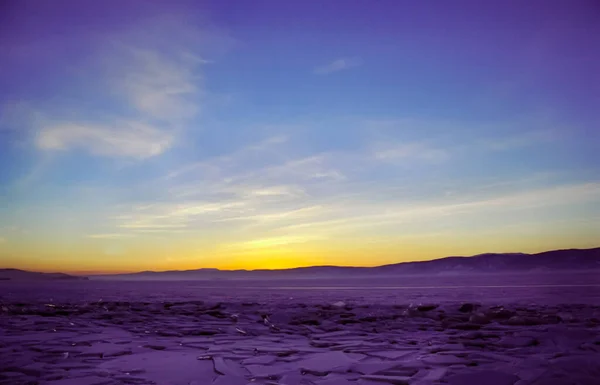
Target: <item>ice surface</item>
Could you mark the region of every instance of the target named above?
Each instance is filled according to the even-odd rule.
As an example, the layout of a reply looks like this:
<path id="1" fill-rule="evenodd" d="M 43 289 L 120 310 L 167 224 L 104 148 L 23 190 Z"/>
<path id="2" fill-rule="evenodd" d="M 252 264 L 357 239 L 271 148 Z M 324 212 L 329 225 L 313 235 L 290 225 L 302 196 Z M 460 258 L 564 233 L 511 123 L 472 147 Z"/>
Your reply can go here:
<path id="1" fill-rule="evenodd" d="M 135 384 L 299 385 L 472 384 L 513 385 L 580 384 L 597 385 L 600 372 L 600 293 L 597 287 L 600 276 L 579 273 L 569 276 L 495 276 L 439 279 L 436 285 L 427 277 L 406 279 L 402 284 L 387 282 L 355 281 L 353 287 L 348 280 L 322 282 L 295 282 L 296 288 L 282 289 L 277 282 L 259 283 L 253 287 L 247 282 L 102 282 L 84 281 L 23 283 L 2 281 L 0 288 L 0 384 L 103 385 L 130 383 Z"/>

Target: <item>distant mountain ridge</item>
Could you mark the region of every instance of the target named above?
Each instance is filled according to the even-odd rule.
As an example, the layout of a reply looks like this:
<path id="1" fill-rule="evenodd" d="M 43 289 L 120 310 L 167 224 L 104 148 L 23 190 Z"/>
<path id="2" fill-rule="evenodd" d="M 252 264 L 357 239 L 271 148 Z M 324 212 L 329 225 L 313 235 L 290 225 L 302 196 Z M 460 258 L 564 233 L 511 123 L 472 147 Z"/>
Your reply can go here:
<path id="1" fill-rule="evenodd" d="M 76 276 L 60 273 L 45 273 L 33 272 L 16 269 L 0 269 L 0 281 L 38 281 L 61 280 L 85 280 L 89 278 Z"/>
<path id="2" fill-rule="evenodd" d="M 406 262 L 373 267 L 319 266 L 272 270 L 221 270 L 212 268 L 191 270 L 179 270 L 158 272 L 148 271 L 126 274 L 90 276 L 90 279 L 124 279 L 147 280 L 194 280 L 217 279 L 248 279 L 307 278 L 392 276 L 408 274 L 447 274 L 551 271 L 586 270 L 600 270 L 600 247 L 588 249 L 570 249 L 549 251 L 534 254 L 516 253 L 489 253 L 466 257 L 459 257 L 455 256 L 426 261 Z"/>

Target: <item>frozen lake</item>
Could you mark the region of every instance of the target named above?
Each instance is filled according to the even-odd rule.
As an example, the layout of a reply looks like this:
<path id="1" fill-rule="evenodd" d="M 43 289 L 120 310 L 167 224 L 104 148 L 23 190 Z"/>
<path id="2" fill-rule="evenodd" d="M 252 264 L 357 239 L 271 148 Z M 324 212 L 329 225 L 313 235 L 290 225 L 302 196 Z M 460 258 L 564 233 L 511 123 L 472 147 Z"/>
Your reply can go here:
<path id="1" fill-rule="evenodd" d="M 422 302 L 446 302 L 469 301 L 493 304 L 518 303 L 552 304 L 569 303 L 600 304 L 600 270 L 587 272 L 506 274 L 487 274 L 451 276 L 413 276 L 366 278 L 299 279 L 172 281 L 96 281 L 10 282 L 0 282 L 0 299 L 42 302 L 54 301 L 85 302 L 102 300 L 155 301 L 172 301 L 195 300 L 233 302 L 252 302 L 278 301 L 312 303 L 323 303 L 340 300 L 384 304 L 404 304 Z"/>
<path id="2" fill-rule="evenodd" d="M 453 384 L 547 385 L 552 384 L 597 385 L 600 372 L 600 275 L 596 272 L 507 274 L 459 276 L 420 276 L 368 279 L 185 281 L 108 281 L 0 282 L 0 385 L 30 384 L 69 385 L 167 384 L 176 385 L 364 385 L 391 384 L 418 385 Z"/>

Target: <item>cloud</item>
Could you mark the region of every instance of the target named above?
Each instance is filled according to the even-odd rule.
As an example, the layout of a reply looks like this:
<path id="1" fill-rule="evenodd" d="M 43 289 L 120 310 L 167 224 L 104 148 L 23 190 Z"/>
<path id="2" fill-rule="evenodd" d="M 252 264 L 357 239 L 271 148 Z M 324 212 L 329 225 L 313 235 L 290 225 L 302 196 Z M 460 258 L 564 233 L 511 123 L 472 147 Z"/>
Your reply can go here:
<path id="1" fill-rule="evenodd" d="M 89 76 L 84 85 L 88 94 L 93 94 L 92 103 L 69 98 L 70 83 L 58 93 L 66 98 L 54 98 L 51 105 L 39 109 L 44 119 L 38 119 L 32 124 L 35 134 L 35 144 L 38 149 L 49 151 L 68 151 L 74 149 L 86 151 L 95 156 L 142 159 L 160 155 L 175 145 L 184 132 L 196 127 L 191 121 L 198 118 L 207 94 L 201 67 L 211 62 L 199 54 L 205 48 L 212 32 L 205 32 L 200 26 L 182 25 L 169 18 L 158 17 L 152 24 L 152 31 L 148 31 L 149 23 L 134 23 L 127 29 L 114 31 L 95 41 L 83 72 Z M 204 40 L 198 36 L 207 36 Z"/>
<path id="2" fill-rule="evenodd" d="M 179 53 L 172 56 L 167 56 L 156 51 L 137 49 L 130 49 L 130 62 L 127 66 L 131 69 L 115 77 L 115 89 L 123 92 L 128 102 L 139 112 L 147 117 L 162 120 L 179 120 L 196 115 L 199 111 L 199 99 L 202 95 L 202 79 L 197 70 L 198 65 L 206 63 L 196 58 L 190 58 L 189 54 Z"/>
<path id="3" fill-rule="evenodd" d="M 549 182 L 544 179 L 539 183 L 513 183 L 504 188 L 482 188 L 481 182 L 475 187 L 470 176 L 458 181 L 451 176 L 446 177 L 420 173 L 417 183 L 411 183 L 402 170 L 381 167 L 382 162 L 411 165 L 443 162 L 453 156 L 457 148 L 440 146 L 441 141 L 383 141 L 380 135 L 374 144 L 358 149 L 314 153 L 296 152 L 298 142 L 277 135 L 247 145 L 228 153 L 178 167 L 155 180 L 158 195 L 133 208 L 124 208 L 116 225 L 119 231 L 146 232 L 201 232 L 210 229 L 224 229 L 235 236 L 261 238 L 266 234 L 279 236 L 299 229 L 313 235 L 347 232 L 357 228 L 367 229 L 371 226 L 386 226 L 386 231 L 397 224 L 408 225 L 412 222 L 435 226 L 438 219 L 449 220 L 452 216 L 477 215 L 523 209 L 575 203 L 582 199 L 593 199 L 593 186 L 569 186 L 553 189 L 532 189 Z M 393 171 L 393 181 L 386 177 Z M 453 194 L 444 194 L 450 189 Z"/>
<path id="4" fill-rule="evenodd" d="M 243 167 L 256 151 L 262 152 L 286 142 L 280 137 L 273 137 L 245 147 L 229 155 L 216 157 L 180 168 L 159 179 L 156 183 L 165 186 L 165 195 L 158 198 L 168 201 L 164 203 L 141 204 L 131 209 L 125 209 L 117 219 L 119 228 L 135 231 L 150 230 L 159 232 L 162 228 L 166 231 L 192 229 L 217 223 L 236 222 L 242 226 L 291 221 L 297 218 L 306 218 L 322 215 L 321 205 L 310 203 L 321 198 L 312 195 L 311 190 L 344 180 L 343 175 L 328 163 L 331 159 L 330 153 L 290 160 L 281 164 L 273 165 L 247 170 Z M 280 154 L 275 153 L 275 159 Z"/>
<path id="5" fill-rule="evenodd" d="M 460 216 L 469 215 L 493 215 L 494 213 L 551 207 L 563 205 L 580 204 L 600 201 L 600 183 L 583 183 L 571 185 L 561 185 L 520 192 L 509 192 L 502 195 L 487 197 L 476 197 L 463 201 L 432 201 L 425 203 L 416 201 L 376 202 L 360 200 L 347 201 L 340 205 L 333 204 L 330 208 L 330 216 L 321 220 L 298 223 L 280 228 L 283 232 L 296 231 L 307 228 L 319 233 L 337 233 L 357 229 L 385 225 L 413 225 L 420 221 L 433 221 L 437 222 L 445 218 L 452 218 L 456 222 Z"/>
<path id="6" fill-rule="evenodd" d="M 123 229 L 137 230 L 160 230 L 185 229 L 191 227 L 192 223 L 199 221 L 207 223 L 211 223 L 216 219 L 243 214 L 247 205 L 242 201 L 218 202 L 188 201 L 186 202 L 174 202 L 146 205 L 139 205 L 126 214 L 122 214 L 116 217 L 119 222 L 118 226 Z"/>
<path id="7" fill-rule="evenodd" d="M 132 234 L 126 233 L 106 233 L 102 234 L 90 234 L 86 237 L 96 239 L 112 239 L 127 238 L 132 236 Z"/>
<path id="8" fill-rule="evenodd" d="M 63 150 L 80 149 L 99 156 L 143 159 L 159 155 L 173 146 L 182 122 L 198 114 L 201 83 L 193 71 L 196 61 L 185 58 L 179 60 L 168 58 L 156 51 L 129 48 L 129 59 L 122 63 L 117 72 L 108 77 L 109 88 L 115 91 L 109 93 L 109 100 L 116 102 L 124 96 L 123 114 L 116 116 L 100 116 L 99 120 L 92 122 L 73 119 L 53 119 L 59 123 L 44 123 L 38 130 L 35 141 L 38 148 L 44 150 Z M 90 111 L 90 115 L 97 115 L 95 111 Z"/>
<path id="9" fill-rule="evenodd" d="M 6 238 L 2 237 L 0 237 L 0 244 L 6 243 L 7 242 Z"/>
<path id="10" fill-rule="evenodd" d="M 258 152 L 267 150 L 271 148 L 275 145 L 286 143 L 288 140 L 287 136 L 283 135 L 277 135 L 268 138 L 256 144 L 252 144 L 243 150 L 248 151 L 256 151 Z"/>
<path id="11" fill-rule="evenodd" d="M 462 155 L 477 152 L 484 153 L 516 150 L 538 146 L 546 146 L 560 139 L 568 129 L 557 126 L 555 122 L 531 118 L 493 122 L 467 123 L 455 120 L 420 119 L 416 118 L 390 119 L 368 119 L 363 122 L 364 127 L 383 139 L 376 149 L 381 152 L 383 157 L 393 158 L 397 155 L 404 157 L 422 152 L 421 159 L 442 160 L 451 155 Z M 394 145 L 387 142 L 395 143 L 400 133 L 409 142 L 396 145 L 399 149 L 393 149 Z M 431 143 L 443 143 L 443 148 L 432 147 Z M 421 142 L 422 138 L 427 138 L 427 142 Z"/>
<path id="12" fill-rule="evenodd" d="M 321 215 L 326 212 L 325 208 L 319 204 L 315 206 L 310 206 L 292 210 L 284 209 L 280 208 L 276 210 L 270 209 L 266 207 L 259 211 L 250 215 L 234 216 L 214 221 L 216 222 L 247 221 L 259 223 L 266 223 L 281 222 L 306 218 L 313 218 Z"/>
<path id="13" fill-rule="evenodd" d="M 156 198 L 167 203 L 142 204 L 132 210 L 125 209 L 118 219 L 117 227 L 134 231 L 150 230 L 159 232 L 162 228 L 166 231 L 192 229 L 216 223 L 236 223 L 232 226 L 270 226 L 279 222 L 291 222 L 297 219 L 315 218 L 323 215 L 325 211 L 320 202 L 323 197 L 340 190 L 339 184 L 348 181 L 342 169 L 358 160 L 353 154 L 352 159 L 347 159 L 347 154 L 326 153 L 290 159 L 287 147 L 280 147 L 287 143 L 287 137 L 275 136 L 247 145 L 231 154 L 219 156 L 177 168 L 156 181 L 156 186 L 163 186 L 165 193 Z M 257 154 L 261 155 L 261 164 L 252 166 L 252 162 Z"/>
<path id="14" fill-rule="evenodd" d="M 324 179 L 335 180 L 340 181 L 346 179 L 346 178 L 340 171 L 336 170 L 329 170 L 325 171 L 320 171 L 315 173 L 310 176 L 313 179 Z"/>
<path id="15" fill-rule="evenodd" d="M 281 199 L 301 197 L 306 195 L 306 192 L 298 186 L 292 185 L 253 186 L 252 185 L 236 185 L 229 187 L 225 187 L 220 190 L 222 192 L 231 192 L 238 196 L 242 197 L 260 199 Z"/>
<path id="16" fill-rule="evenodd" d="M 521 209 L 538 207 L 555 206 L 563 204 L 578 203 L 582 203 L 600 200 L 600 183 L 581 183 L 583 184 L 565 185 L 561 185 L 510 194 L 485 200 L 469 203 L 464 205 L 465 207 L 486 208 Z"/>
<path id="17" fill-rule="evenodd" d="M 221 174 L 229 167 L 233 165 L 239 165 L 243 164 L 250 158 L 254 156 L 271 150 L 287 142 L 288 138 L 283 135 L 277 135 L 265 139 L 257 143 L 253 143 L 243 147 L 229 154 L 215 157 L 202 161 L 189 164 L 179 167 L 165 175 L 163 179 L 170 179 L 175 178 L 199 171 L 204 173 Z"/>
<path id="18" fill-rule="evenodd" d="M 37 147 L 43 150 L 62 151 L 73 149 L 81 149 L 89 152 L 94 155 L 113 157 L 128 157 L 142 159 L 158 155 L 170 148 L 174 140 L 174 132 L 157 128 L 143 123 L 132 121 L 124 121 L 111 125 L 65 123 L 43 127 L 35 139 Z"/>
<path id="19" fill-rule="evenodd" d="M 314 68 L 313 72 L 319 75 L 323 75 L 348 69 L 360 66 L 363 62 L 358 58 L 340 58 L 328 64 Z"/>
<path id="20" fill-rule="evenodd" d="M 204 198 L 217 199 L 228 199 L 232 197 L 257 204 L 303 201 L 311 198 L 311 190 L 344 181 L 346 177 L 338 167 L 343 165 L 331 164 L 334 160 L 335 156 L 331 154 L 323 154 L 284 161 L 279 164 L 245 168 L 243 167 L 249 163 L 248 158 L 252 158 L 251 153 L 245 151 L 253 145 L 231 155 L 218 157 L 183 167 L 169 173 L 161 183 L 169 183 L 169 195 L 178 199 Z M 276 160 L 282 155 L 277 153 L 273 155 Z M 183 182 L 173 181 L 176 177 Z"/>
<path id="21" fill-rule="evenodd" d="M 383 239 L 393 239 L 401 234 L 445 232 L 450 225 L 480 223 L 484 227 L 490 224 L 521 220 L 525 216 L 539 218 L 563 205 L 576 205 L 600 199 L 599 183 L 539 187 L 550 182 L 544 179 L 539 183 L 509 183 L 506 188 L 483 188 L 481 184 L 474 187 L 471 180 L 458 182 L 452 178 L 430 181 L 426 178 L 418 183 L 398 185 L 371 172 L 381 167 L 381 162 L 403 163 L 408 162 L 439 162 L 448 159 L 451 152 L 428 142 L 379 143 L 351 153 L 341 151 L 320 153 L 298 157 L 290 156 L 288 142 L 275 136 L 243 147 L 237 151 L 183 167 L 155 182 L 164 186 L 164 194 L 133 207 L 121 209 L 114 233 L 199 234 L 195 239 L 219 245 L 238 244 L 237 250 L 253 250 L 261 248 L 295 246 L 284 238 L 291 236 L 317 242 L 317 237 L 346 237 L 362 233 Z M 267 163 L 252 164 L 257 151 Z M 455 192 L 450 195 L 444 194 L 450 188 Z M 219 239 L 208 239 L 218 233 Z"/>

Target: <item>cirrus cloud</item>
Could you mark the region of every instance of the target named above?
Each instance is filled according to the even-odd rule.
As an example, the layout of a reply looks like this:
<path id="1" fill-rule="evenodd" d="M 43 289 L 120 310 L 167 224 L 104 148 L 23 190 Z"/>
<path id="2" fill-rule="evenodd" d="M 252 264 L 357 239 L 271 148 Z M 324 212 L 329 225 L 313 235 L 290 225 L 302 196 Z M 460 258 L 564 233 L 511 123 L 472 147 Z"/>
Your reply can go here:
<path id="1" fill-rule="evenodd" d="M 314 74 L 323 75 L 328 74 L 360 66 L 363 62 L 358 58 L 340 58 L 325 65 L 319 66 L 313 69 Z"/>
<path id="2" fill-rule="evenodd" d="M 51 104 L 39 110 L 43 118 L 34 122 L 35 144 L 38 149 L 49 151 L 83 150 L 95 156 L 143 159 L 160 155 L 172 147 L 183 133 L 196 125 L 205 95 L 202 66 L 210 62 L 200 55 L 204 45 L 189 36 L 201 35 L 201 27 L 173 27 L 173 23 L 167 20 L 156 23 L 152 28 L 163 32 L 160 39 L 149 39 L 143 32 L 145 24 L 131 26 L 129 30 L 119 31 L 111 34 L 91 48 L 89 64 L 96 71 L 87 73 L 84 86 L 89 94 L 94 95 L 92 102 L 84 103 L 69 97 L 53 100 Z M 116 106 L 109 115 L 106 111 L 107 106 Z M 65 95 L 69 95 L 68 91 L 70 84 L 65 84 Z M 165 39 L 174 42 L 165 45 Z"/>
<path id="3" fill-rule="evenodd" d="M 140 159 L 151 157 L 160 154 L 170 147 L 174 140 L 174 132 L 164 130 L 139 122 L 121 122 L 113 125 L 105 125 L 66 123 L 44 127 L 38 134 L 36 138 L 37 147 L 44 150 L 56 150 L 81 149 L 100 156 L 129 157 Z"/>

